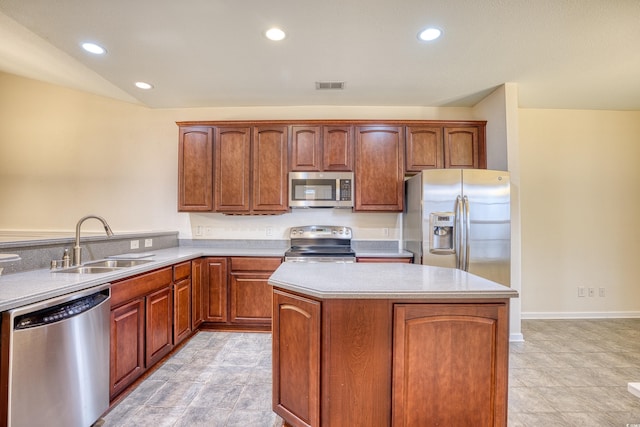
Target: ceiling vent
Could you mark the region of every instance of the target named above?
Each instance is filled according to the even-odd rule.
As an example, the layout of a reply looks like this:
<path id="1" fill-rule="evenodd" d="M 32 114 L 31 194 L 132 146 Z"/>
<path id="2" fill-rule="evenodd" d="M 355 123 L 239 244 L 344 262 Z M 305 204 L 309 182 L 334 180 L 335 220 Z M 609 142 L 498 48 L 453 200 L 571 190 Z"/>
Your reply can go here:
<path id="1" fill-rule="evenodd" d="M 320 81 L 315 83 L 316 86 L 316 90 L 334 89 L 339 90 L 343 90 L 344 88 L 345 82 L 341 81 Z"/>

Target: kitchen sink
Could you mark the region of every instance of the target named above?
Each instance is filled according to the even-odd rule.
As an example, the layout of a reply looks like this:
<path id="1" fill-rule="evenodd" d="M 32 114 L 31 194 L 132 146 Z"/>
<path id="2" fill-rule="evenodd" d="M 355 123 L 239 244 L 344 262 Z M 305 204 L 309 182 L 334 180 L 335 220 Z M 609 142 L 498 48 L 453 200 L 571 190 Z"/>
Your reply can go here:
<path id="1" fill-rule="evenodd" d="M 115 267 L 93 266 L 78 266 L 64 269 L 56 270 L 52 270 L 52 272 L 61 273 L 68 273 L 89 274 L 96 274 L 110 272 L 123 269 L 120 267 Z"/>
<path id="2" fill-rule="evenodd" d="M 142 259 L 108 259 L 104 260 L 89 262 L 83 265 L 90 267 L 99 267 L 122 268 L 126 268 L 148 263 L 153 261 L 152 260 Z"/>
<path id="3" fill-rule="evenodd" d="M 153 261 L 154 260 L 142 259 L 107 259 L 103 260 L 93 261 L 80 266 L 77 266 L 55 270 L 51 272 L 64 273 L 91 274 L 96 274 L 110 272 L 145 264 Z"/>

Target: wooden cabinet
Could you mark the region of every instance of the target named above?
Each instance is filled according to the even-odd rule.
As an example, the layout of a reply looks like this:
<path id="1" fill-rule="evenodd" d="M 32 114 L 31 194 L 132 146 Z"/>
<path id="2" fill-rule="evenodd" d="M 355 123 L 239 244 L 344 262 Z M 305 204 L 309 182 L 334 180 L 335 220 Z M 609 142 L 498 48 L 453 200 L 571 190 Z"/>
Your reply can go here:
<path id="1" fill-rule="evenodd" d="M 110 394 L 112 398 L 123 390 L 143 373 L 145 369 L 144 339 L 145 335 L 144 298 L 138 298 L 111 311 L 110 330 L 111 341 L 110 346 Z"/>
<path id="2" fill-rule="evenodd" d="M 173 347 L 173 317 L 172 292 L 171 287 L 168 286 L 153 293 L 146 297 L 146 327 L 145 331 L 146 341 L 146 366 L 150 367 L 167 354 Z"/>
<path id="3" fill-rule="evenodd" d="M 258 213 L 285 213 L 288 209 L 288 166 L 287 159 L 288 131 L 286 126 L 261 126 L 253 128 L 252 153 L 252 200 L 251 211 Z"/>
<path id="4" fill-rule="evenodd" d="M 485 124 L 478 124 L 451 126 L 440 124 L 413 126 L 406 126 L 406 173 L 414 173 L 425 169 L 442 168 L 486 168 L 486 156 L 484 139 L 485 133 Z"/>
<path id="5" fill-rule="evenodd" d="M 187 261 L 173 266 L 173 305 L 174 309 L 173 316 L 173 343 L 177 345 L 191 334 L 192 330 L 192 293 L 191 262 Z"/>
<path id="6" fill-rule="evenodd" d="M 292 126 L 290 147 L 291 171 L 353 171 L 353 126 L 341 125 L 301 126 Z"/>
<path id="7" fill-rule="evenodd" d="M 271 213 L 282 213 L 288 211 L 287 186 L 287 126 L 263 126 L 259 127 L 216 127 L 215 150 L 216 163 L 215 178 L 215 211 L 232 214 Z"/>
<path id="8" fill-rule="evenodd" d="M 393 427 L 400 427 L 422 425 L 432 425 L 507 426 L 508 337 L 507 304 L 395 304 L 394 309 L 393 409 Z"/>
<path id="9" fill-rule="evenodd" d="M 203 283 L 203 313 L 205 322 L 221 322 L 226 323 L 228 320 L 227 297 L 228 285 L 228 265 L 227 258 L 209 257 L 204 260 L 202 279 Z"/>
<path id="10" fill-rule="evenodd" d="M 122 391 L 143 373 L 147 369 L 170 351 L 173 347 L 173 330 L 172 267 L 161 269 L 120 281 L 113 284 L 111 290 L 111 310 L 110 379 L 110 394 L 112 398 Z"/>
<path id="11" fill-rule="evenodd" d="M 205 283 L 203 280 L 203 274 L 205 263 L 204 257 L 199 259 L 193 260 L 191 262 L 192 276 L 191 274 L 192 290 L 191 319 L 192 324 L 191 325 L 192 331 L 197 330 L 204 320 L 204 305 L 203 284 Z"/>
<path id="12" fill-rule="evenodd" d="M 211 127 L 185 127 L 180 129 L 179 137 L 178 190 L 179 199 L 178 206 L 178 211 L 211 211 L 213 207 L 213 136 Z"/>
<path id="13" fill-rule="evenodd" d="M 356 128 L 355 206 L 354 211 L 384 211 L 399 212 L 403 210 L 404 190 L 404 130 L 402 126 L 363 126 Z"/>
<path id="14" fill-rule="evenodd" d="M 268 279 L 281 263 L 281 258 L 273 258 L 231 257 L 231 270 L 229 283 L 230 291 L 230 316 L 229 321 L 234 324 L 270 325 L 272 316 L 272 287 L 267 283 Z"/>
<path id="15" fill-rule="evenodd" d="M 215 132 L 215 211 L 226 213 L 250 213 L 250 173 L 251 151 L 251 127 L 216 127 Z"/>
<path id="16" fill-rule="evenodd" d="M 481 134 L 484 135 L 484 132 L 480 133 L 477 127 L 444 127 L 444 168 L 486 168 L 486 157 L 481 161 L 480 144 L 479 139 Z"/>
<path id="17" fill-rule="evenodd" d="M 239 326 L 244 327 L 255 327 L 260 330 L 271 325 L 271 286 L 266 282 L 270 276 L 281 263 L 281 258 L 243 257 L 207 257 L 203 265 L 203 302 L 204 320 L 210 328 L 233 329 Z"/>
<path id="18" fill-rule="evenodd" d="M 275 412 L 285 420 L 285 425 L 318 427 L 364 425 L 374 427 L 402 427 L 427 425 L 505 427 L 507 420 L 508 364 L 508 299 L 463 302 L 428 299 L 407 301 L 382 299 L 316 299 L 274 287 L 273 295 L 273 407 Z"/>
<path id="19" fill-rule="evenodd" d="M 273 407 L 275 412 L 288 420 L 291 425 L 302 426 L 320 426 L 320 302 L 276 290 L 273 294 L 273 361 Z"/>

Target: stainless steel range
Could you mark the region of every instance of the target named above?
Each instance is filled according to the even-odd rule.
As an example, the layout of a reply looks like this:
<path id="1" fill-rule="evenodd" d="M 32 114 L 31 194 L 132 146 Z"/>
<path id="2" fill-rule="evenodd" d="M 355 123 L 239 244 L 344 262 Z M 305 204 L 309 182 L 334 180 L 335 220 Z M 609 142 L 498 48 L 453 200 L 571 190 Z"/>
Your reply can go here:
<path id="1" fill-rule="evenodd" d="M 308 226 L 291 227 L 290 233 L 291 247 L 285 254 L 285 262 L 334 262 L 351 263 L 355 262 L 355 252 L 351 247 L 352 230 L 348 227 L 338 226 L 321 226 L 314 225 Z"/>

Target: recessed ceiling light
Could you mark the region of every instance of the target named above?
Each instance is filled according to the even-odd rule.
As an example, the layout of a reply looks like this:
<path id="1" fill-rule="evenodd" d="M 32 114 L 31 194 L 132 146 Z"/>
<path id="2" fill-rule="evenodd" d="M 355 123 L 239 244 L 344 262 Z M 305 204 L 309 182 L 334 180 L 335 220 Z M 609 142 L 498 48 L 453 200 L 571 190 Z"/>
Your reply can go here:
<path id="1" fill-rule="evenodd" d="M 282 30 L 278 28 L 272 28 L 268 30 L 267 30 L 265 34 L 265 36 L 269 39 L 274 41 L 278 41 L 283 40 L 286 36 L 285 32 Z"/>
<path id="2" fill-rule="evenodd" d="M 100 55 L 106 53 L 106 49 L 94 43 L 88 42 L 86 42 L 82 44 L 82 48 L 87 51 L 91 53 Z"/>
<path id="3" fill-rule="evenodd" d="M 427 28 L 418 33 L 418 39 L 422 41 L 432 41 L 438 38 L 442 35 L 442 31 L 440 29 L 434 28 Z"/>
<path id="4" fill-rule="evenodd" d="M 152 89 L 153 87 L 154 86 L 148 83 L 139 81 L 135 83 L 135 86 L 139 88 L 139 89 L 148 90 Z"/>

